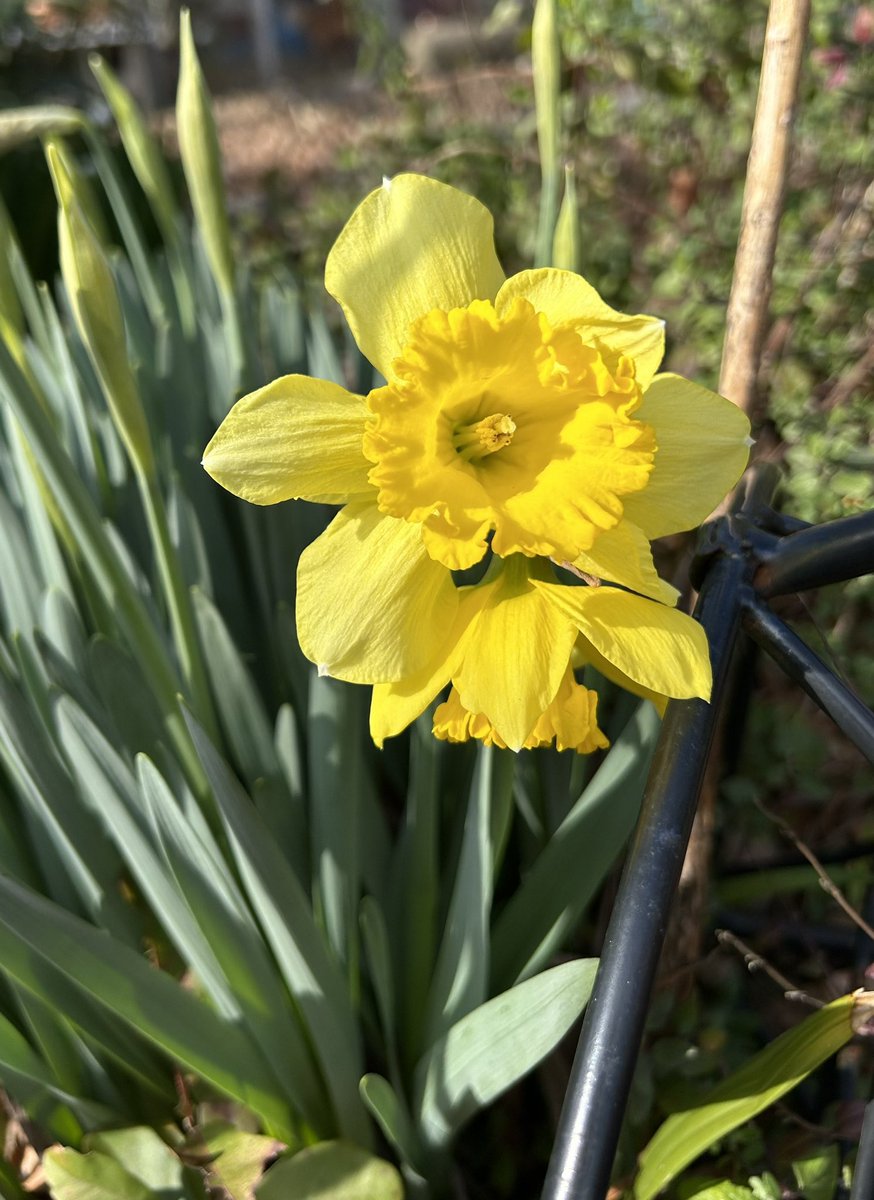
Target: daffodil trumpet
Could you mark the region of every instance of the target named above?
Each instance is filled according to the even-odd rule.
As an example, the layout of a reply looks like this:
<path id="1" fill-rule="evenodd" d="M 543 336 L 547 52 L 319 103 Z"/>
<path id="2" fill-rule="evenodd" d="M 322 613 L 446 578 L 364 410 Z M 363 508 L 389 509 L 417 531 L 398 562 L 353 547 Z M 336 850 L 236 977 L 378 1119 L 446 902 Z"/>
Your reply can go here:
<path id="1" fill-rule="evenodd" d="M 304 551 L 298 565 L 297 622 L 301 648 L 324 674 L 374 686 L 370 728 L 377 743 L 401 730 L 452 684 L 435 715 L 436 736 L 519 748 L 550 743 L 586 752 L 607 744 L 596 723 L 595 697 L 575 681 L 574 667 L 586 661 L 639 693 L 657 698 L 709 696 L 711 669 L 701 626 L 674 608 L 678 594 L 655 572 L 649 540 L 700 524 L 740 475 L 748 458 L 749 423 L 737 407 L 693 382 L 657 371 L 664 352 L 664 325 L 654 317 L 617 313 L 576 273 L 546 268 L 504 277 L 494 249 L 491 215 L 474 198 L 427 178 L 403 174 L 374 191 L 357 207 L 328 256 L 325 285 L 340 304 L 359 347 L 386 381 L 363 398 L 327 381 L 288 375 L 242 399 L 231 409 L 207 448 L 203 466 L 227 490 L 258 505 L 298 498 L 344 505 L 324 534 Z M 458 587 L 452 574 L 476 566 L 489 554 L 489 566 L 479 584 Z M 591 588 L 560 580 L 551 563 L 565 565 Z"/>

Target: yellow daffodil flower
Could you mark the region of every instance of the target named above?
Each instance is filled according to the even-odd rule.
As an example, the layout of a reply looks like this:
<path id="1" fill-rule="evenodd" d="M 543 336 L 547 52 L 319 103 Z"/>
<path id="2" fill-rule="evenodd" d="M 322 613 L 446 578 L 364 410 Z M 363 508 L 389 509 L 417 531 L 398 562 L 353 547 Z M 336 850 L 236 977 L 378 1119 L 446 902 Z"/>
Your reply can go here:
<path id="1" fill-rule="evenodd" d="M 648 539 L 697 526 L 734 483 L 748 459 L 748 423 L 737 407 L 676 375 L 656 375 L 663 352 L 663 323 L 648 316 L 626 316 L 608 307 L 584 279 L 567 271 L 540 268 L 505 279 L 495 254 L 491 216 L 474 198 L 429 179 L 406 174 L 384 184 L 357 207 L 328 257 L 325 286 L 340 304 L 360 348 L 386 380 L 364 399 L 328 382 L 288 375 L 236 403 L 206 449 L 203 466 L 223 487 L 256 504 L 295 498 L 345 504 L 330 526 L 300 557 L 296 619 L 302 650 L 327 674 L 375 688 L 373 732 L 379 742 L 418 714 L 451 678 L 456 690 L 440 711 L 439 736 L 479 736 L 515 747 L 552 740 L 581 749 L 600 745 L 592 701 L 572 679 L 571 656 L 579 637 L 634 686 L 669 696 L 706 695 L 710 691 L 706 647 L 691 619 L 671 610 L 677 593 L 656 576 Z M 587 577 L 609 580 L 636 593 L 560 585 L 546 559 Z M 476 588 L 456 588 L 451 572 L 478 564 L 491 547 L 495 567 Z"/>

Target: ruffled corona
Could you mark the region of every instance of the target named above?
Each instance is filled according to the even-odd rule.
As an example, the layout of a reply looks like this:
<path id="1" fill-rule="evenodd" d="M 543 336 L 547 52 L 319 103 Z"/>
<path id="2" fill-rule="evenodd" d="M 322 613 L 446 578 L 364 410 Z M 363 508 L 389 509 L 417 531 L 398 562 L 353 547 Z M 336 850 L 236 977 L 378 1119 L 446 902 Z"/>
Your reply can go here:
<path id="1" fill-rule="evenodd" d="M 501 557 L 518 552 L 570 561 L 592 546 L 598 533 L 616 526 L 623 513 L 622 497 L 645 488 L 656 450 L 653 429 L 632 417 L 642 400 L 632 360 L 568 329 L 558 331 L 523 298 L 516 298 L 500 316 L 491 302 L 481 300 L 450 311 L 433 310 L 412 324 L 406 349 L 392 364 L 392 383 L 371 393 L 367 401 L 371 415 L 363 442 L 365 456 L 374 464 L 367 478 L 377 488 L 380 511 L 422 525 L 425 545 L 432 558 L 455 570 L 469 567 L 484 557 L 489 532 L 494 530 L 492 549 Z"/>
<path id="2" fill-rule="evenodd" d="M 554 745 L 558 751 L 573 750 L 583 755 L 609 746 L 609 742 L 597 724 L 597 694 L 575 682 L 571 668 L 566 672 L 555 698 L 538 720 L 523 744 L 522 749 L 534 749 Z M 434 715 L 433 733 L 439 739 L 457 743 L 473 738 L 502 749 L 508 745 L 483 713 L 471 714 L 463 705 L 457 691 L 453 686 L 446 701 L 437 708 Z"/>

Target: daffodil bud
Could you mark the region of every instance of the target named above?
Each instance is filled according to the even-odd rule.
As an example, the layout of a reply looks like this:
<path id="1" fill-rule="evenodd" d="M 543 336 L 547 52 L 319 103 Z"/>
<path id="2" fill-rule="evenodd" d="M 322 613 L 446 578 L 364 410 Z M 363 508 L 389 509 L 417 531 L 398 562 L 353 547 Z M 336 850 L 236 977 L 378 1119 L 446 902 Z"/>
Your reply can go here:
<path id="1" fill-rule="evenodd" d="M 100 244 L 108 244 L 109 237 L 103 211 L 89 180 L 80 171 L 66 141 L 61 136 L 50 135 L 44 138 L 46 146 L 50 140 L 66 174 L 75 185 L 76 199 Z"/>
<path id="2" fill-rule="evenodd" d="M 153 474 L 154 464 L 150 436 L 137 388 L 127 357 L 125 327 L 115 282 L 106 254 L 81 202 L 79 184 L 75 169 L 65 161 L 56 140 L 50 139 L 45 148 L 59 206 L 58 230 L 61 272 L 80 334 L 103 387 L 115 424 L 135 465 L 146 476 Z"/>
<path id="3" fill-rule="evenodd" d="M 554 233 L 552 255 L 552 267 L 576 272 L 579 268 L 579 215 L 576 194 L 574 168 L 570 162 L 565 167 L 565 184 L 564 193 Z"/>
<path id="4" fill-rule="evenodd" d="M 4 153 L 23 143 L 36 138 L 73 133 L 79 130 L 84 122 L 83 115 L 76 110 L 67 106 L 46 104 L 6 110 L 0 114 L 0 153 Z"/>
<path id="5" fill-rule="evenodd" d="M 189 9 L 182 9 L 180 28 L 180 68 L 176 107 L 177 129 L 181 159 L 195 215 L 213 274 L 220 291 L 227 296 L 233 295 L 234 286 L 234 266 L 221 166 L 220 148 L 209 94 L 194 44 Z"/>
<path id="6" fill-rule="evenodd" d="M 124 148 L 136 178 L 146 195 L 166 240 L 170 241 L 175 235 L 175 207 L 173 191 L 167 166 L 134 99 L 102 58 L 97 54 L 90 56 L 89 63 L 115 119 Z"/>

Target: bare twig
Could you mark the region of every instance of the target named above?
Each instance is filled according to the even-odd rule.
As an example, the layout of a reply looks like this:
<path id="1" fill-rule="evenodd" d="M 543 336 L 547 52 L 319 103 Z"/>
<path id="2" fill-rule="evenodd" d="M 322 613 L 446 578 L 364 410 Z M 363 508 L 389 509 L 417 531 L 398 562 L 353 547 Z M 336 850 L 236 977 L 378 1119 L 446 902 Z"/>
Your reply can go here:
<path id="1" fill-rule="evenodd" d="M 793 117 L 809 19 L 810 0 L 771 0 L 769 11 L 758 97 L 745 185 L 740 234 L 728 307 L 719 389 L 721 393 L 749 413 L 755 401 L 755 383 L 770 294 L 775 250 L 787 170 Z"/>
<path id="2" fill-rule="evenodd" d="M 742 954 L 746 966 L 751 970 L 761 970 L 779 986 L 788 1000 L 797 1001 L 819 1009 L 824 1006 L 824 1002 L 810 995 L 797 987 L 762 956 L 756 952 L 729 930 L 721 929 L 716 931 L 717 940 L 724 945 L 728 945 Z"/>
<path id="3" fill-rule="evenodd" d="M 763 814 L 777 825 L 783 835 L 789 839 L 810 864 L 816 873 L 823 889 L 843 910 L 854 924 L 874 943 L 874 929 L 849 902 L 841 890 L 828 873 L 819 859 L 786 821 L 757 800 L 756 805 Z"/>
<path id="4" fill-rule="evenodd" d="M 846 402 L 855 391 L 863 386 L 868 378 L 874 371 L 874 340 L 873 338 L 862 356 L 845 374 L 838 378 L 829 391 L 822 402 L 822 407 L 829 410 L 837 407 Z"/>

